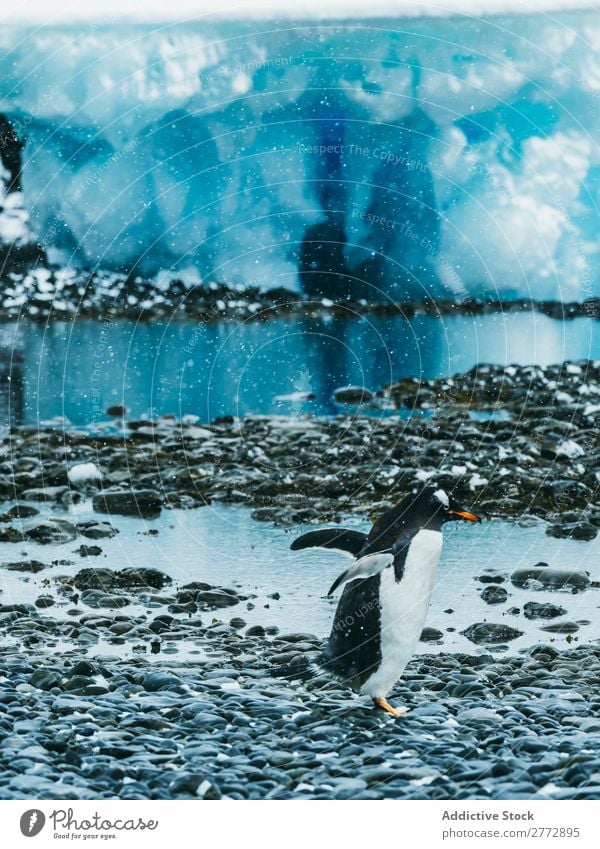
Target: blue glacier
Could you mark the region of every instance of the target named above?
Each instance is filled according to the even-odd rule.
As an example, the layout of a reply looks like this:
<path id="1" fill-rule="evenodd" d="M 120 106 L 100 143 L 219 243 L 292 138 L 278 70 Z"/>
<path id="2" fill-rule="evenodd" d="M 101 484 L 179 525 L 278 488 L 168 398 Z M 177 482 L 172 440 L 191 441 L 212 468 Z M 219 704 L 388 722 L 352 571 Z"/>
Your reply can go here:
<path id="1" fill-rule="evenodd" d="M 40 28 L 9 24 L 0 31 L 0 107 L 22 149 L 20 188 L 30 230 L 48 253 L 72 264 L 154 273 L 195 271 L 200 279 L 303 289 L 310 294 L 355 295 L 372 299 L 475 296 L 578 300 L 599 296 L 600 78 L 600 16 L 591 10 L 545 14 L 386 18 L 309 21 L 232 19 L 162 23 L 66 23 Z M 17 214 L 12 233 L 25 226 Z"/>

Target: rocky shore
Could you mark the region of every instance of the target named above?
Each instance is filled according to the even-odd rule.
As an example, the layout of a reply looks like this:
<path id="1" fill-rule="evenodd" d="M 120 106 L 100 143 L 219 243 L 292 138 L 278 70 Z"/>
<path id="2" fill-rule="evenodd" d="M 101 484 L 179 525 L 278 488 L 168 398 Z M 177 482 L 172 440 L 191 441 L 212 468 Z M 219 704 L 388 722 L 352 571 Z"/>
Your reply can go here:
<path id="1" fill-rule="evenodd" d="M 303 685 L 276 678 L 272 672 L 282 661 L 315 656 L 320 641 L 310 634 L 268 635 L 241 634 L 232 626 L 205 627 L 190 625 L 205 647 L 206 657 L 198 663 L 122 662 L 112 655 L 88 660 L 78 651 L 68 651 L 50 662 L 4 651 L 0 660 L 0 798 L 259 799 L 600 799 L 600 698 L 596 690 L 600 671 L 600 648 L 588 646 L 561 652 L 549 646 L 535 646 L 518 658 L 443 654 L 414 659 L 393 697 L 411 712 L 397 720 L 373 710 L 366 700 L 353 696 L 337 684 L 317 678 Z"/>
<path id="2" fill-rule="evenodd" d="M 397 302 L 390 298 L 379 302 L 365 299 L 336 301 L 325 297 L 315 299 L 283 287 L 236 286 L 225 282 L 191 285 L 175 278 L 162 283 L 136 275 L 102 270 L 92 271 L 46 265 L 31 246 L 24 252 L 25 262 L 12 248 L 12 263 L 4 259 L 0 273 L 2 296 L 0 300 L 0 322 L 26 318 L 32 321 L 72 320 L 76 318 L 147 321 L 160 319 L 213 321 L 232 320 L 263 320 L 274 317 L 343 315 L 348 317 L 367 314 L 411 317 L 415 315 L 471 315 L 533 311 L 558 319 L 588 318 L 600 318 L 600 302 L 597 298 L 581 302 L 534 301 L 529 299 L 496 300 L 472 298 L 461 300 L 440 298 L 433 301 Z"/>
<path id="3" fill-rule="evenodd" d="M 482 366 L 452 378 L 429 381 L 409 379 L 365 395 L 370 406 L 379 405 L 383 415 L 360 416 L 360 407 L 349 405 L 347 416 L 295 419 L 263 416 L 225 417 L 204 425 L 193 416 L 131 421 L 119 407 L 109 412 L 125 419 L 95 426 L 94 433 L 59 420 L 38 427 L 13 427 L 0 442 L 0 498 L 13 504 L 0 523 L 0 540 L 17 542 L 24 537 L 10 519 L 41 501 L 54 506 L 57 515 L 39 531 L 29 528 L 29 535 L 79 534 L 78 529 L 59 529 L 60 509 L 81 498 L 80 483 L 73 484 L 73 466 L 94 464 L 91 479 L 80 482 L 96 493 L 96 511 L 138 514 L 170 507 L 199 507 L 214 501 L 252 505 L 255 519 L 285 523 L 335 521 L 343 514 L 383 511 L 414 486 L 428 481 L 452 491 L 466 505 L 476 506 L 484 517 L 533 515 L 549 521 L 548 533 L 560 537 L 594 539 L 600 526 L 600 508 L 596 503 L 600 472 L 600 361 L 587 361 L 548 367 Z M 391 406 L 399 415 L 386 415 Z"/>
<path id="4" fill-rule="evenodd" d="M 286 526 L 380 512 L 417 484 L 430 480 L 487 516 L 519 517 L 523 524 L 544 517 L 551 536 L 594 539 L 600 527 L 600 509 L 595 504 L 600 466 L 597 419 L 600 412 L 600 362 L 580 362 L 545 369 L 485 366 L 448 380 L 402 382 L 360 395 L 364 403 L 396 408 L 401 415 L 364 416 L 348 391 L 348 414 L 333 418 L 230 417 L 204 424 L 192 416 L 131 421 L 123 409 L 110 409 L 111 420 L 91 431 L 60 422 L 10 429 L 0 445 L 0 542 L 13 553 L 0 566 L 4 574 L 39 587 L 25 604 L 0 595 L 0 798 L 246 798 L 587 799 L 600 797 L 600 647 L 594 643 L 560 651 L 551 640 L 576 633 L 578 624 L 562 621 L 570 593 L 597 590 L 597 581 L 584 570 L 564 573 L 536 564 L 505 577 L 487 569 L 478 577 L 482 598 L 491 609 L 509 604 L 514 587 L 533 590 L 522 610 L 493 625 L 485 617 L 463 631 L 475 653 L 416 656 L 392 697 L 411 710 L 401 721 L 373 711 L 369 702 L 318 676 L 304 683 L 280 677 L 281 666 L 302 668 L 320 651 L 320 637 L 247 622 L 229 606 L 255 607 L 254 593 L 237 574 L 229 586 L 175 582 L 159 568 L 124 568 L 98 555 L 120 531 L 121 517 L 155 517 L 170 508 L 199 508 L 212 502 L 247 504 L 256 518 Z M 510 655 L 507 646 L 530 619 L 541 620 L 549 642 Z M 67 574 L 43 553 L 64 542 L 75 547 L 82 567 Z M 535 588 L 568 592 L 557 605 L 535 600 Z M 441 633 L 429 627 L 422 641 L 440 644 Z M 80 514 L 72 508 L 85 499 L 94 509 Z"/>

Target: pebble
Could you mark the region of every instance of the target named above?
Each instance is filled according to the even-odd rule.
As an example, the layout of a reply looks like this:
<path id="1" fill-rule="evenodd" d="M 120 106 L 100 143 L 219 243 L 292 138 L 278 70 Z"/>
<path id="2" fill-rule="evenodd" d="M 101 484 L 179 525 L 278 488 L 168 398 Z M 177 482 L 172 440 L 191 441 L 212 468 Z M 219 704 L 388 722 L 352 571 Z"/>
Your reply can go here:
<path id="1" fill-rule="evenodd" d="M 523 632 L 508 625 L 495 623 L 476 623 L 460 632 L 472 642 L 478 644 L 499 644 L 510 641 L 522 636 Z"/>
<path id="2" fill-rule="evenodd" d="M 153 490 L 141 489 L 137 490 L 104 490 L 93 497 L 93 509 L 97 512 L 118 515 L 146 517 L 157 516 L 161 511 L 163 501 L 159 493 Z"/>
<path id="3" fill-rule="evenodd" d="M 551 568 L 545 563 L 540 563 L 535 566 L 528 568 L 516 569 L 511 576 L 511 580 L 514 585 L 523 588 L 534 588 L 557 590 L 580 591 L 587 589 L 590 585 L 590 578 L 587 572 L 576 570 L 571 571 Z"/>
<path id="4" fill-rule="evenodd" d="M 488 604 L 492 605 L 505 603 L 508 598 L 508 594 L 507 590 L 499 586 L 486 586 L 481 593 L 481 598 Z"/>
<path id="5" fill-rule="evenodd" d="M 549 619 L 558 617 L 566 614 L 567 610 L 559 605 L 551 603 L 542 603 L 532 601 L 525 603 L 523 610 L 525 617 L 529 619 Z"/>

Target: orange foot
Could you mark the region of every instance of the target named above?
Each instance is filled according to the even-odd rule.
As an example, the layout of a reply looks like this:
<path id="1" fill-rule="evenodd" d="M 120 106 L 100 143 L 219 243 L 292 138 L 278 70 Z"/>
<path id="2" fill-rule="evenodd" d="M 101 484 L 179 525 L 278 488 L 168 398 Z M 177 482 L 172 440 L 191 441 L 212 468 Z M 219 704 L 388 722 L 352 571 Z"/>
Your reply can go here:
<path id="1" fill-rule="evenodd" d="M 381 708 L 395 717 L 399 717 L 405 715 L 407 711 L 395 708 L 390 705 L 385 697 L 375 697 L 374 700 L 376 706 Z"/>

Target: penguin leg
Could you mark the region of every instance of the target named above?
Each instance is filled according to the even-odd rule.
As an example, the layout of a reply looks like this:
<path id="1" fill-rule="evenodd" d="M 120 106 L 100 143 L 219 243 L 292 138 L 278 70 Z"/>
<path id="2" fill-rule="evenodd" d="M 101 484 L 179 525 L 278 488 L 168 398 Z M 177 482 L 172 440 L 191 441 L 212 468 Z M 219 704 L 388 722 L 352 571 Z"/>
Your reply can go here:
<path id="1" fill-rule="evenodd" d="M 407 711 L 395 708 L 390 705 L 385 697 L 374 697 L 373 701 L 377 707 L 381 708 L 395 717 L 399 717 L 405 715 Z"/>

